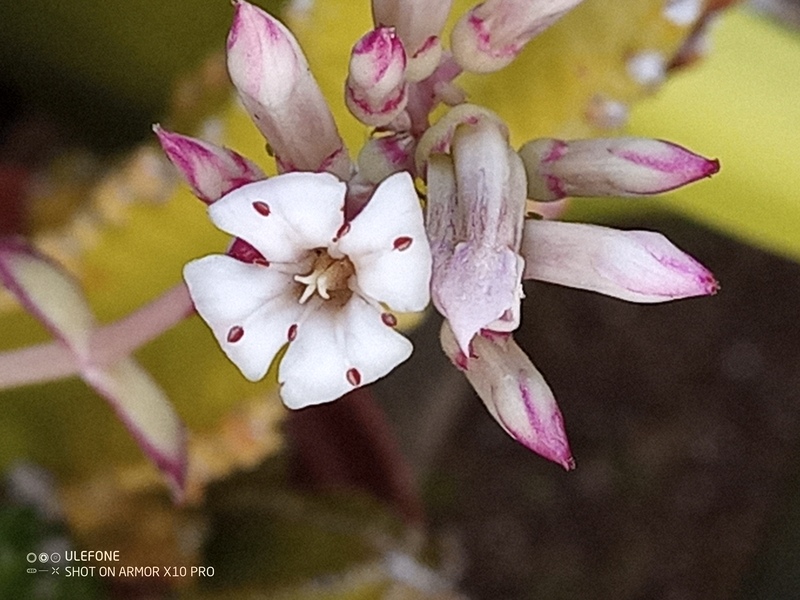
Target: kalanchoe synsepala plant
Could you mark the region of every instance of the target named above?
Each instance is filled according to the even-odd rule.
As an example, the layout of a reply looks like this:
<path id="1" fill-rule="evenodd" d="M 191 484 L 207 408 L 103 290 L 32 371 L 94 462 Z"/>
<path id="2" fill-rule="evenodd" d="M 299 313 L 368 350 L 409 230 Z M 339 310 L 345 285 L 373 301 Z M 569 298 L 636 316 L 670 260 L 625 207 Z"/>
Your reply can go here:
<path id="1" fill-rule="evenodd" d="M 512 337 L 519 324 L 524 279 L 535 279 L 590 290 L 633 302 L 657 302 L 715 293 L 718 284 L 706 269 L 659 234 L 529 218 L 530 210 L 569 196 L 639 196 L 664 192 L 715 174 L 719 164 L 667 141 L 626 138 L 588 140 L 532 139 L 516 151 L 504 121 L 490 110 L 470 103 L 457 81 L 462 72 L 489 73 L 510 65 L 532 38 L 582 3 L 578 0 L 487 0 L 460 17 L 451 34 L 449 50 L 441 41 L 452 3 L 415 0 L 372 0 L 373 27 L 353 45 L 343 101 L 362 124 L 375 128 L 353 163 L 297 40 L 281 22 L 255 6 L 237 0 L 227 45 L 227 69 L 245 109 L 266 139 L 279 175 L 272 176 L 238 152 L 155 126 L 155 131 L 166 155 L 206 205 L 213 224 L 232 236 L 226 251 L 189 262 L 183 285 L 118 323 L 97 327 L 75 288 L 63 283 L 60 271 L 26 246 L 10 242 L 0 248 L 2 281 L 63 343 L 0 355 L 0 384 L 10 386 L 78 374 L 107 397 L 136 439 L 179 492 L 183 482 L 185 459 L 182 429 L 165 398 L 129 357 L 130 352 L 190 313 L 192 305 L 210 327 L 223 351 L 248 379 L 258 380 L 276 363 L 283 401 L 292 409 L 327 402 L 387 374 L 411 353 L 410 342 L 394 330 L 397 312 L 422 310 L 430 298 L 444 318 L 440 338 L 444 351 L 469 380 L 491 414 L 512 438 L 568 469 L 574 465 L 560 411 L 545 380 Z M 627 76 L 644 87 L 661 82 L 671 64 L 663 54 L 642 50 L 625 57 Z M 599 93 L 586 108 L 586 118 L 605 128 L 624 122 L 627 106 Z M 664 17 L 684 28 L 702 19 L 698 1 L 677 1 L 664 3 Z M 39 292 L 51 282 L 74 300 L 61 306 Z M 432 124 L 432 114 L 443 105 L 450 107 L 441 118 Z M 15 369 L 27 360 L 34 367 Z"/>
<path id="2" fill-rule="evenodd" d="M 201 199 L 210 203 L 209 213 L 216 226 L 235 236 L 227 255 L 211 255 L 187 265 L 184 275 L 198 312 L 210 326 L 223 350 L 249 380 L 261 379 L 282 347 L 289 345 L 277 371 L 283 400 L 288 407 L 297 408 L 335 400 L 349 391 L 384 376 L 412 353 L 410 343 L 393 329 L 398 319 L 390 311 L 420 311 L 428 304 L 431 261 L 419 201 L 410 176 L 401 172 L 374 185 L 357 180 L 328 108 L 294 37 L 277 20 L 248 3 L 238 2 L 228 41 L 228 69 L 246 110 L 267 138 L 282 174 L 268 179 L 236 152 L 156 128 L 162 146 Z M 364 78 L 350 77 L 347 96 L 356 110 L 383 106 L 404 91 L 405 55 L 394 33 L 388 29 L 375 32 L 360 42 L 353 62 L 365 65 L 367 82 L 378 76 L 378 84 L 364 90 Z M 374 61 L 386 63 L 380 74 L 369 71 Z"/>
<path id="3" fill-rule="evenodd" d="M 187 266 L 186 278 L 200 314 L 207 320 L 226 353 L 250 379 L 262 377 L 280 346 L 290 344 L 278 371 L 285 403 L 292 408 L 332 400 L 356 386 L 378 378 L 407 356 L 407 351 L 383 354 L 379 367 L 352 350 L 368 345 L 368 328 L 360 318 L 334 315 L 360 302 L 377 325 L 381 303 L 400 310 L 420 310 L 428 294 L 415 293 L 415 302 L 394 306 L 390 296 L 372 292 L 363 282 L 368 274 L 358 256 L 348 251 L 348 236 L 359 236 L 367 217 L 374 228 L 373 246 L 393 261 L 402 257 L 396 240 L 413 239 L 420 253 L 403 274 L 419 286 L 426 283 L 431 259 L 430 296 L 445 320 L 441 336 L 444 350 L 458 368 L 464 372 L 495 419 L 516 440 L 568 469 L 573 465 L 561 414 L 547 383 L 511 337 L 519 325 L 523 279 L 539 279 L 603 293 L 631 301 L 654 302 L 714 293 L 718 285 L 705 268 L 654 232 L 620 232 L 595 226 L 525 219 L 529 200 L 544 202 L 571 196 L 646 195 L 673 189 L 717 172 L 719 164 L 668 142 L 626 138 L 599 140 L 531 140 L 517 152 L 509 145 L 508 130 L 498 115 L 469 103 L 454 81 L 462 71 L 490 72 L 509 64 L 531 39 L 581 2 L 570 0 L 536 3 L 488 0 L 462 17 L 452 33 L 452 54 L 442 47 L 441 38 L 450 3 L 374 0 L 374 28 L 353 46 L 343 98 L 355 117 L 378 132 L 361 151 L 353 168 L 296 41 L 282 24 L 245 2 L 238 2 L 228 45 L 230 74 L 245 107 L 274 150 L 279 173 L 296 171 L 297 197 L 289 201 L 281 176 L 258 183 L 246 183 L 262 178 L 242 156 L 158 129 L 166 153 L 210 208 L 213 222 L 236 237 L 226 256 L 207 257 Z M 419 244 L 417 224 L 401 232 L 404 214 L 417 223 L 417 200 L 405 171 L 427 185 L 425 223 L 431 251 Z M 368 273 L 383 290 L 391 289 L 398 275 L 380 267 Z M 280 216 L 284 204 L 295 207 L 290 225 L 269 226 L 273 213 Z M 432 112 L 441 102 L 454 107 L 435 124 L 429 123 Z M 311 136 L 301 122 L 318 123 L 319 136 Z M 385 187 L 404 188 L 391 203 Z M 314 376 L 311 361 L 325 365 L 322 375 Z M 328 209 L 331 215 L 323 228 L 315 224 Z M 378 326 L 373 343 L 389 334 Z M 310 331 L 303 348 L 298 344 L 304 328 Z M 302 171 L 327 171 L 337 177 L 314 175 Z M 292 245 L 285 241 L 291 230 L 298 240 Z M 349 338 L 361 340 L 350 347 L 340 341 Z M 342 291 L 350 304 L 334 299 Z M 326 299 L 328 277 L 334 287 Z"/>

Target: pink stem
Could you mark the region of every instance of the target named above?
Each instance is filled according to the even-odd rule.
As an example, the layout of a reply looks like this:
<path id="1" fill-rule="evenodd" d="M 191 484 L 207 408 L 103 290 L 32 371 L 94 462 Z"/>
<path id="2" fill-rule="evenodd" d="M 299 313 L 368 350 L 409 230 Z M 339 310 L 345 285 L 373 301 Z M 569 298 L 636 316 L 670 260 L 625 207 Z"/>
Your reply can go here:
<path id="1" fill-rule="evenodd" d="M 77 356 L 66 346 L 60 342 L 51 342 L 6 352 L 0 354 L 0 389 L 6 389 L 34 383 L 42 383 L 63 378 L 77 373 L 79 369 L 79 362 Z"/>
<path id="2" fill-rule="evenodd" d="M 185 284 L 179 283 L 146 306 L 115 322 L 100 329 L 92 336 L 90 361 L 96 365 L 109 365 L 126 356 L 135 350 L 156 338 L 194 312 L 194 307 Z"/>
<path id="3" fill-rule="evenodd" d="M 116 362 L 157 337 L 193 313 L 194 308 L 186 286 L 180 283 L 163 294 L 149 304 L 125 317 L 99 329 L 93 334 L 90 345 L 91 351 L 88 360 L 82 360 L 69 348 L 61 342 L 57 341 L 0 353 L 0 389 L 8 389 L 34 383 L 42 383 L 78 374 L 87 363 L 101 367 Z"/>

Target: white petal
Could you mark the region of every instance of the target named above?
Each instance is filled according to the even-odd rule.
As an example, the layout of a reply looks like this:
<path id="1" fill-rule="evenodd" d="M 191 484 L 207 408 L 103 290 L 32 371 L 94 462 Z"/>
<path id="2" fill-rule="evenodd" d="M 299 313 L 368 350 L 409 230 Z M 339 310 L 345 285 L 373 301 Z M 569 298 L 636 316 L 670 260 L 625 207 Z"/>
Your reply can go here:
<path id="1" fill-rule="evenodd" d="M 197 311 L 210 327 L 222 349 L 249 380 L 256 381 L 264 376 L 275 355 L 288 340 L 288 329 L 298 321 L 303 309 L 295 297 L 295 285 L 290 274 L 280 272 L 272 267 L 243 263 L 226 255 L 212 255 L 188 263 L 184 269 L 184 276 Z"/>
<path id="2" fill-rule="evenodd" d="M 355 266 L 359 289 L 372 298 L 385 303 L 395 310 L 405 312 L 422 310 L 429 303 L 429 285 L 431 274 L 431 254 L 425 231 L 422 212 L 412 180 L 408 173 L 402 172 L 391 176 L 382 182 L 367 205 L 351 222 L 349 231 L 338 242 L 338 250 L 346 254 Z"/>
<path id="3" fill-rule="evenodd" d="M 243 239 L 256 248 L 268 261 L 283 262 L 295 262 L 310 249 L 329 246 L 343 222 L 343 210 L 346 185 L 334 176 L 327 173 L 298 172 L 285 174 L 243 186 L 225 196 L 209 207 L 209 215 L 217 227 L 230 234 Z"/>
<path id="4" fill-rule="evenodd" d="M 410 356 L 413 347 L 409 341 L 384 323 L 378 311 L 354 294 L 345 306 L 333 309 L 328 302 L 312 313 L 299 326 L 296 339 L 290 345 L 281 363 L 279 372 L 280 394 L 287 407 L 296 409 L 332 401 L 355 388 L 372 382 L 384 376 Z"/>

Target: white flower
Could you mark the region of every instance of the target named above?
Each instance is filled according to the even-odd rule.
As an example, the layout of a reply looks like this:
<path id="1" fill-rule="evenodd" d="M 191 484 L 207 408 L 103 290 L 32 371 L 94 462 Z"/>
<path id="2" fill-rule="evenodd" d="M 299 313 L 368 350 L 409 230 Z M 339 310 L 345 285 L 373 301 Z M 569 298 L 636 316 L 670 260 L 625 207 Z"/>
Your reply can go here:
<path id="1" fill-rule="evenodd" d="M 280 348 L 289 344 L 278 371 L 282 399 L 290 409 L 332 401 L 357 387 L 379 379 L 411 355 L 411 343 L 393 329 L 397 319 L 387 308 L 404 312 L 421 310 L 428 304 L 431 258 L 419 203 L 411 178 L 406 172 L 391 176 L 380 185 L 365 208 L 348 223 L 344 218 L 346 184 L 328 173 L 295 172 L 244 185 L 208 207 L 210 216 L 216 227 L 249 243 L 265 258 L 249 264 L 227 255 L 212 255 L 188 263 L 183 273 L 199 315 L 207 322 L 223 350 L 249 380 L 262 379 Z"/>

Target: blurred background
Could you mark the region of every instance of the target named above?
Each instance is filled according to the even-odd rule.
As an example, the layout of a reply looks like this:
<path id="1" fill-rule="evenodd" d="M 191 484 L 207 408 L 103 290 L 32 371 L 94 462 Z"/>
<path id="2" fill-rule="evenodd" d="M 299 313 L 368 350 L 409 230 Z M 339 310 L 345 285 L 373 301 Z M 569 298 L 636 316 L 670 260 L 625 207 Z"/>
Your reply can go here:
<path id="1" fill-rule="evenodd" d="M 709 267 L 723 286 L 718 296 L 663 305 L 637 305 L 541 283 L 526 283 L 523 326 L 516 337 L 553 388 L 565 419 L 578 469 L 568 474 L 509 440 L 438 348 L 438 317 L 429 314 L 411 334 L 417 350 L 410 361 L 371 389 L 322 408 L 286 415 L 269 385 L 227 388 L 236 371 L 209 354 L 217 350 L 199 323 L 187 324 L 137 355 L 169 393 L 197 436 L 196 452 L 217 470 L 199 483 L 196 499 L 184 508 L 172 507 L 150 471 L 140 476 L 138 452 L 99 399 L 78 381 L 0 393 L 0 455 L 7 476 L 0 512 L 0 596 L 12 598 L 260 598 L 695 599 L 800 598 L 800 188 L 800 1 L 754 0 L 717 15 L 699 61 L 674 72 L 661 88 L 633 96 L 626 132 L 673 140 L 723 163 L 719 177 L 658 199 L 573 201 L 564 218 L 660 232 Z M 210 250 L 219 238 L 192 220 L 180 237 L 170 233 L 182 211 L 204 212 L 151 157 L 152 123 L 160 121 L 184 133 L 211 136 L 264 163 L 263 144 L 232 103 L 221 54 L 232 10 L 227 1 L 30 0 L 0 5 L 0 234 L 27 234 L 80 277 L 101 319 L 117 318 L 178 280 L 181 262 Z M 46 578 L 25 573 L 27 553 L 70 549 L 121 549 L 129 564 L 204 564 L 217 569 L 213 579 L 177 583 L 158 579 Z M 47 336 L 14 307 L 1 304 L 3 349 L 39 341 Z M 331 103 L 342 103 L 325 85 L 321 56 L 340 40 L 336 27 L 319 25 L 300 36 Z M 348 141 L 366 137 L 336 113 Z M 514 106 L 543 106 L 521 97 L 505 105 Z M 518 143 L 528 133 L 514 121 Z M 280 11 L 280 2 L 255 2 Z M 554 45 L 566 26 L 545 41 Z M 348 45 L 335 46 L 346 60 Z"/>

